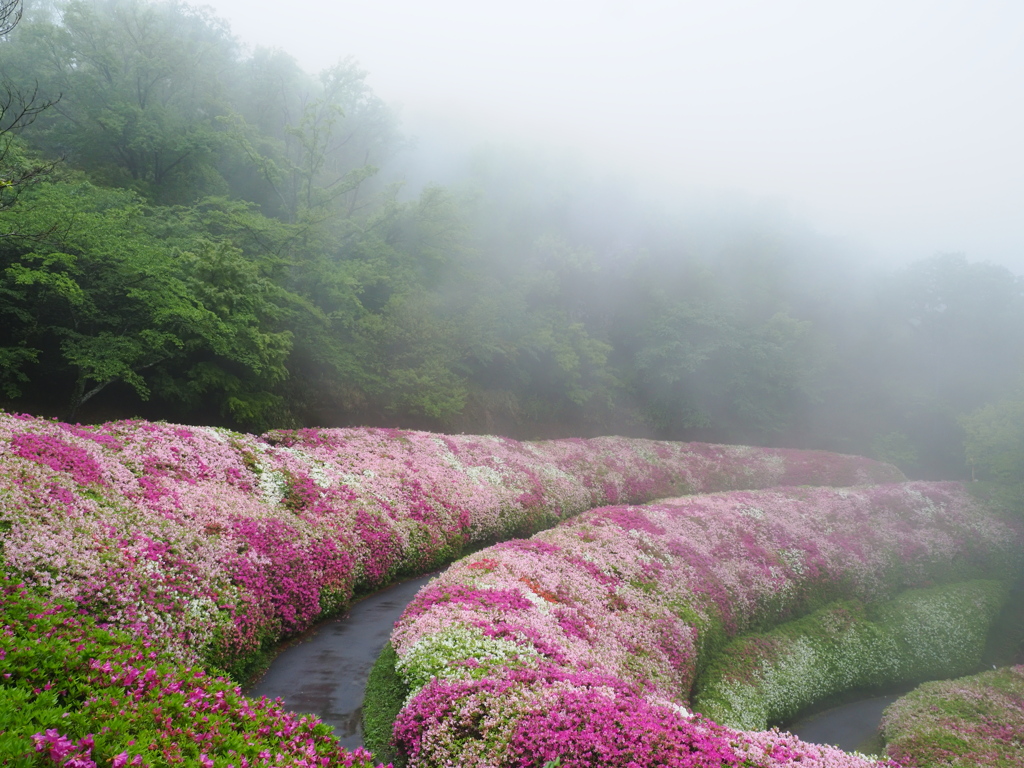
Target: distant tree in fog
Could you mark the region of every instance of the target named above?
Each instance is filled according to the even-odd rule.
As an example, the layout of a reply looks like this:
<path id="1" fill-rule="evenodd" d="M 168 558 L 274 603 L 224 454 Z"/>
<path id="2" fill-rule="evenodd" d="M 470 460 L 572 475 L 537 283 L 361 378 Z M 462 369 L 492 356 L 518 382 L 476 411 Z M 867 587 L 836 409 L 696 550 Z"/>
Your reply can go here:
<path id="1" fill-rule="evenodd" d="M 1024 390 L 1020 390 L 1014 396 L 989 404 L 962 418 L 961 423 L 966 434 L 965 451 L 974 479 L 991 481 L 1012 490 L 1018 500 L 1017 507 L 1021 512 L 1020 500 L 1024 500 Z"/>
<path id="2" fill-rule="evenodd" d="M 22 0 L 0 0 L 0 35 L 6 34 L 12 30 L 20 20 L 22 15 Z"/>

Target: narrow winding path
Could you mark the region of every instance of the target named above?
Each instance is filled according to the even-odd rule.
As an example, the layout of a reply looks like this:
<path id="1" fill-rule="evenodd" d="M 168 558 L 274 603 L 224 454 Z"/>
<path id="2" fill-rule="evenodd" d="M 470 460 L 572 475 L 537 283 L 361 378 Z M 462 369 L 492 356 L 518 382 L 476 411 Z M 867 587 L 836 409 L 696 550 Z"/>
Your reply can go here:
<path id="1" fill-rule="evenodd" d="M 786 729 L 805 741 L 836 746 L 846 751 L 858 751 L 866 753 L 877 753 L 882 746 L 879 728 L 884 708 L 898 699 L 902 692 L 889 695 L 872 697 L 855 701 L 813 714 L 789 725 Z"/>
<path id="2" fill-rule="evenodd" d="M 388 588 L 367 597 L 354 605 L 348 613 L 311 630 L 303 639 L 279 654 L 263 677 L 245 691 L 248 696 L 281 697 L 289 710 L 314 714 L 331 726 L 343 745 L 351 749 L 362 745 L 362 703 L 369 673 L 402 612 L 418 591 L 434 574 L 429 574 Z"/>

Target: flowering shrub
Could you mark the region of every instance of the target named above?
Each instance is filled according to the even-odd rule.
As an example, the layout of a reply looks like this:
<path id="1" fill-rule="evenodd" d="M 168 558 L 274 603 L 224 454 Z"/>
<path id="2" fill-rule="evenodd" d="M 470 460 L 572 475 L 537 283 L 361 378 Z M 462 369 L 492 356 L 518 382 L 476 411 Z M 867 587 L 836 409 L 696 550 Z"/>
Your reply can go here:
<path id="1" fill-rule="evenodd" d="M 509 766 L 539 766 L 550 760 L 567 768 L 617 766 L 697 768 L 790 766 L 832 768 L 862 768 L 895 765 L 885 761 L 876 761 L 825 746 L 804 743 L 778 731 L 746 733 L 726 728 L 667 701 L 655 701 L 620 679 L 597 672 L 573 672 L 545 662 L 536 669 L 515 669 L 502 676 L 430 682 L 410 701 L 395 725 L 396 741 L 408 745 L 408 765 Z"/>
<path id="2" fill-rule="evenodd" d="M 858 600 L 839 603 L 765 633 L 747 635 L 728 644 L 697 683 L 693 708 L 719 723 L 749 730 L 764 730 L 769 724 L 790 721 L 803 709 L 843 691 L 964 674 L 979 665 L 990 627 L 1005 597 L 1005 585 L 996 581 L 976 581 L 903 592 L 891 601 L 866 608 Z"/>
<path id="3" fill-rule="evenodd" d="M 891 705 L 884 714 L 882 728 L 890 754 L 904 765 L 913 768 L 974 768 L 978 766 L 1020 766 L 1024 760 L 1024 665 L 985 672 L 957 680 L 926 683 Z"/>
<path id="4" fill-rule="evenodd" d="M 67 768 L 174 765 L 219 766 L 288 766 L 311 768 L 328 765 L 370 767 L 370 756 L 364 749 L 350 753 L 339 746 L 329 727 L 312 717 L 285 712 L 277 701 L 247 699 L 233 683 L 203 671 L 166 661 L 150 642 L 97 628 L 93 622 L 65 604 L 43 600 L 23 586 L 0 575 L 0 599 L 4 608 L 0 621 L 0 747 L 4 765 L 27 766 L 57 765 Z"/>
<path id="5" fill-rule="evenodd" d="M 669 500 L 643 507 L 615 506 L 590 511 L 526 540 L 498 544 L 454 564 L 418 594 L 392 632 L 397 669 L 410 694 L 394 725 L 395 744 L 411 765 L 524 766 L 558 758 L 566 766 L 710 765 L 868 765 L 867 759 L 834 751 L 817 753 L 788 736 L 732 731 L 686 712 L 694 680 L 731 636 L 802 614 L 838 598 L 875 602 L 893 598 L 900 590 L 958 579 L 1002 576 L 1020 566 L 1020 535 L 1007 524 L 986 513 L 956 483 L 910 483 L 848 489 L 801 488 L 720 494 Z"/>
<path id="6" fill-rule="evenodd" d="M 790 482 L 893 478 L 899 472 L 885 463 L 828 454 L 610 438 L 523 443 L 501 438 L 365 429 L 278 431 L 259 438 L 216 429 L 131 421 L 84 427 L 0 413 L 0 545 L 6 569 L 57 598 L 76 603 L 102 625 L 149 637 L 180 663 L 214 663 L 243 678 L 272 644 L 347 606 L 356 592 L 376 589 L 402 574 L 421 573 L 456 557 L 465 546 L 530 532 L 608 500 L 642 501 L 681 491 Z"/>
<path id="7" fill-rule="evenodd" d="M 257 437 L 220 430 L 128 420 L 88 428 L 0 412 L 0 556 L 4 571 L 28 586 L 5 587 L 0 657 L 9 671 L 0 686 L 0 751 L 25 765 L 104 766 L 186 763 L 196 765 L 363 765 L 368 755 L 340 751 L 316 719 L 285 714 L 275 703 L 246 701 L 230 683 L 193 665 L 221 666 L 242 679 L 276 641 L 346 607 L 355 593 L 383 586 L 399 575 L 424 571 L 454 558 L 466 547 L 533 531 L 603 502 L 639 502 L 682 492 L 803 482 L 883 481 L 900 478 L 889 464 L 829 454 L 611 438 L 524 443 L 498 438 L 368 429 L 278 431 Z M 522 643 L 499 634 L 458 635 L 449 641 L 510 663 Z M 655 630 L 682 660 L 688 648 L 666 623 Z M 533 600 L 558 600 L 538 582 L 525 577 Z M 588 632 L 584 618 L 566 613 L 564 624 Z M 509 610 L 533 604 L 507 592 Z M 484 599 L 496 611 L 506 604 L 498 593 Z M 28 589 L 53 601 L 39 604 Z"/>

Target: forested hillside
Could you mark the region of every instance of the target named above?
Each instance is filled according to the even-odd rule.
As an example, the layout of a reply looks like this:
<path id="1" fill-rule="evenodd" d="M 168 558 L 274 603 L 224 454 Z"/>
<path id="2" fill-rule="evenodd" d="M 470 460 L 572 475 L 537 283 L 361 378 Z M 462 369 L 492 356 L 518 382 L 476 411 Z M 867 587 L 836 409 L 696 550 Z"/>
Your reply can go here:
<path id="1" fill-rule="evenodd" d="M 999 408 L 1012 409 L 1024 358 L 1024 280 L 1005 269 L 949 253 L 895 269 L 866 268 L 849 249 L 756 219 L 704 221 L 693 211 L 649 207 L 594 175 L 491 148 L 447 186 L 404 187 L 389 170 L 398 156 L 415 151 L 395 112 L 374 95 L 358 65 L 350 60 L 312 76 L 284 51 L 245 49 L 220 20 L 187 5 L 126 0 L 34 4 L 0 46 L 0 406 L 81 421 L 137 416 L 260 430 L 272 427 L 378 425 L 542 437 L 611 433 L 840 450 L 893 461 L 911 476 L 968 476 L 962 418 L 996 402 L 970 422 L 977 466 L 987 468 L 983 444 L 1020 438 L 997 434 Z"/>

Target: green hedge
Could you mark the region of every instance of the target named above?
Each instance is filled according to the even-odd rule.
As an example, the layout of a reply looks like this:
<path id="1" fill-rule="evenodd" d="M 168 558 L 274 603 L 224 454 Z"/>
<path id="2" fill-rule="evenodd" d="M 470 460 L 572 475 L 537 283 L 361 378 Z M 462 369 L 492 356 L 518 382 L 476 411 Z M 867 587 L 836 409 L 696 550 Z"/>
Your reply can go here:
<path id="1" fill-rule="evenodd" d="M 877 688 L 896 683 L 910 683 L 965 674 L 977 668 L 983 654 L 988 631 L 1006 597 L 1007 589 L 1003 582 L 978 580 L 904 592 L 889 602 L 866 606 L 856 601 L 842 601 L 763 633 L 746 635 L 728 643 L 696 683 L 693 708 L 722 724 L 749 730 L 760 730 L 792 720 L 800 712 L 849 690 Z"/>

